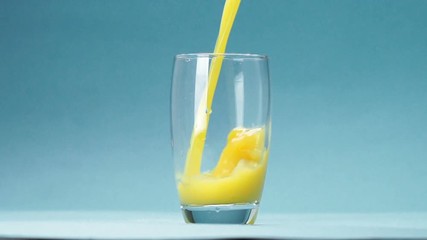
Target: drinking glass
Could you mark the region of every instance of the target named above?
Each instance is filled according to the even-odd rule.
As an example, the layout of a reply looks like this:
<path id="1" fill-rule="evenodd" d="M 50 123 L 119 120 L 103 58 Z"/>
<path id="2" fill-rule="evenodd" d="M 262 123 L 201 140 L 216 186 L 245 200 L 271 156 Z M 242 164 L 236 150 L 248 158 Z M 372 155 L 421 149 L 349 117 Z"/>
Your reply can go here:
<path id="1" fill-rule="evenodd" d="M 176 55 L 174 61 L 171 94 L 171 132 L 176 184 L 184 220 L 188 223 L 219 223 L 254 224 L 257 215 L 262 193 L 267 166 L 271 131 L 270 96 L 270 86 L 268 60 L 267 56 L 254 54 L 229 54 L 195 53 Z"/>

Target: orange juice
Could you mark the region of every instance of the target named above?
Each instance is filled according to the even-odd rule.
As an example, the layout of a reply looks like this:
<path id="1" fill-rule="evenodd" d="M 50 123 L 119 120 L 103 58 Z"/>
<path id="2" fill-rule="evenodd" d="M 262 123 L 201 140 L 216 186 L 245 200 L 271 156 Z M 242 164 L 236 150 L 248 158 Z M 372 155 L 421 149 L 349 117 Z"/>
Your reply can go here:
<path id="1" fill-rule="evenodd" d="M 244 129 L 246 128 L 235 128 L 229 134 L 227 143 L 215 168 L 211 171 L 192 176 L 184 175 L 178 185 L 181 203 L 187 205 L 206 205 L 221 204 L 244 203 L 255 203 L 259 201 L 261 196 L 266 170 L 268 158 L 268 151 L 264 148 L 265 136 L 264 128 Z"/>
<path id="2" fill-rule="evenodd" d="M 190 147 L 187 153 L 186 165 L 184 171 L 177 184 L 177 186 L 182 205 L 194 205 L 199 206 L 221 204 L 256 203 L 260 200 L 265 176 L 268 158 L 268 149 L 265 148 L 266 133 L 263 127 L 249 129 L 241 127 L 235 128 L 230 130 L 226 144 L 215 168 L 210 171 L 201 173 L 201 166 L 202 158 L 210 117 L 212 103 L 216 87 L 222 64 L 223 56 L 219 55 L 212 59 L 209 75 L 206 94 L 202 99 L 196 113 L 195 121 L 196 123 L 191 138 Z M 224 53 L 226 48 L 226 44 L 241 0 L 226 0 L 225 4 L 219 33 L 214 53 L 219 54 Z"/>

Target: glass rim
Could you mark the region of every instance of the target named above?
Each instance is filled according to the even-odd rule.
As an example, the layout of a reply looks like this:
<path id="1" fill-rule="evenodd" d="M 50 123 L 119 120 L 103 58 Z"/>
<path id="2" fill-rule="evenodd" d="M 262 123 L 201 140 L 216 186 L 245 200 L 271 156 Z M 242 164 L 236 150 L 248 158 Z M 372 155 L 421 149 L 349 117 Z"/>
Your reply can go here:
<path id="1" fill-rule="evenodd" d="M 178 54 L 174 57 L 177 59 L 189 59 L 206 58 L 223 57 L 226 59 L 242 59 L 267 60 L 269 56 L 261 54 L 243 53 L 184 53 L 182 54 Z"/>

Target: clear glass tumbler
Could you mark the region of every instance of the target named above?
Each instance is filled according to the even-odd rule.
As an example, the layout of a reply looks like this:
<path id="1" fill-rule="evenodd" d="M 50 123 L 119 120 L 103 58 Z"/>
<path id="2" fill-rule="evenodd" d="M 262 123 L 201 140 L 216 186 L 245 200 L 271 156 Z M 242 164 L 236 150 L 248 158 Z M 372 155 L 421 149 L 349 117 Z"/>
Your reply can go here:
<path id="1" fill-rule="evenodd" d="M 253 224 L 256 218 L 262 193 L 267 166 L 270 142 L 271 128 L 270 99 L 270 86 L 268 60 L 267 56 L 252 54 L 223 54 L 198 53 L 194 54 L 180 54 L 175 57 L 173 71 L 171 95 L 171 129 L 173 154 L 175 169 L 176 184 L 184 218 L 187 223 L 220 223 Z"/>

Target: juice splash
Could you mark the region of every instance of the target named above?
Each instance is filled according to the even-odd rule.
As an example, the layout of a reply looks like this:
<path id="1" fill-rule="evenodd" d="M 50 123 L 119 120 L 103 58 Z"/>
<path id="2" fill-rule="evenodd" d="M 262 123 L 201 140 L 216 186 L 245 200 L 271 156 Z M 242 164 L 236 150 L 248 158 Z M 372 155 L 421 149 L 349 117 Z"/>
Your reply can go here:
<path id="1" fill-rule="evenodd" d="M 195 176 L 184 175 L 178 185 L 181 203 L 187 205 L 204 205 L 223 204 L 246 203 L 255 203 L 259 201 L 261 196 L 266 170 L 268 155 L 268 151 L 264 148 L 265 134 L 264 128 L 256 128 L 252 129 L 240 128 L 235 128 L 229 134 L 227 144 L 223 151 L 216 167 L 211 171 Z"/>
<path id="2" fill-rule="evenodd" d="M 201 169 L 202 157 L 210 118 L 212 102 L 224 58 L 220 55 L 212 59 L 209 76 L 206 94 L 202 99 L 198 108 L 195 119 L 195 123 L 187 156 L 185 168 L 177 187 L 182 205 L 205 205 L 247 203 L 256 203 L 260 200 L 265 176 L 268 157 L 268 149 L 265 148 L 265 128 L 236 128 L 231 130 L 228 136 L 227 143 L 223 150 L 219 160 L 215 168 L 209 172 L 201 173 Z M 214 52 L 216 54 L 220 54 L 225 52 L 226 46 L 231 29 L 241 0 L 226 0 L 221 21 L 220 29 Z"/>

